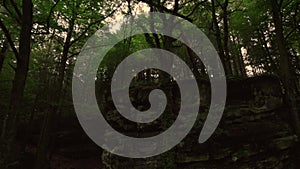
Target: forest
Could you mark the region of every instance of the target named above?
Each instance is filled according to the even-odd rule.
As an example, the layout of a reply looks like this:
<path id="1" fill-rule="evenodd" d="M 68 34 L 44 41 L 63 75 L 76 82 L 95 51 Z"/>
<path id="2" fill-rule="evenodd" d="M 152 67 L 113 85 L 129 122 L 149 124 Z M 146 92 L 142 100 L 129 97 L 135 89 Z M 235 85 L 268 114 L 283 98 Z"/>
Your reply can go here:
<path id="1" fill-rule="evenodd" d="M 142 169 L 146 168 L 169 169 L 177 168 L 190 169 L 233 169 L 237 168 L 248 169 L 297 169 L 300 165 L 300 26 L 300 0 L 122 0 L 1 0 L 0 13 L 0 169 L 114 169 L 123 168 Z M 156 69 L 147 69 L 140 72 L 133 78 L 129 88 L 130 101 L 137 110 L 143 111 L 150 108 L 149 93 L 156 88 L 162 89 L 167 97 L 167 104 L 163 115 L 149 124 L 141 124 L 130 121 L 119 114 L 110 93 L 113 74 L 121 62 L 128 56 L 142 49 L 155 48 L 166 50 L 179 56 L 188 66 L 196 79 L 200 94 L 199 112 L 193 129 L 177 146 L 157 156 L 136 159 L 118 156 L 101 148 L 92 141 L 82 128 L 75 111 L 72 89 L 72 79 L 81 76 L 74 73 L 74 68 L 87 41 L 100 29 L 111 24 L 116 20 L 127 16 L 145 14 L 155 12 L 173 15 L 191 23 L 203 32 L 215 48 L 223 66 L 227 82 L 227 99 L 223 116 L 218 127 L 212 137 L 203 144 L 198 143 L 198 137 L 209 110 L 211 95 L 209 71 L 191 48 L 178 40 L 166 35 L 151 33 L 128 36 L 111 48 L 98 67 L 95 85 L 98 106 L 106 120 L 117 130 L 125 135 L 138 138 L 156 135 L 168 129 L 176 119 L 183 99 L 177 99 L 185 94 L 180 93 L 176 80 L 167 73 Z M 140 61 L 148 58 L 140 56 Z M 152 25 L 148 25 L 150 30 Z"/>

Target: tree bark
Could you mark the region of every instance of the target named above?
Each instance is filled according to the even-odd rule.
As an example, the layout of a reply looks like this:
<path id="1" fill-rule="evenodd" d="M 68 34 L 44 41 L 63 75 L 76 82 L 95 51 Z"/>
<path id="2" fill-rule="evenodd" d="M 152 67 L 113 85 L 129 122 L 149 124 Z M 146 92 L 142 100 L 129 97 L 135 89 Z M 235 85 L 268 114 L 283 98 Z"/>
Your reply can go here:
<path id="1" fill-rule="evenodd" d="M 292 68 L 289 57 L 290 57 L 290 54 L 287 48 L 283 32 L 283 28 L 281 16 L 281 8 L 277 0 L 272 0 L 271 6 L 272 6 L 273 21 L 274 21 L 276 37 L 277 39 L 277 43 L 280 56 L 280 70 L 281 74 L 280 75 L 282 81 L 285 89 L 285 94 L 287 103 L 290 109 L 291 117 L 293 125 L 294 128 L 297 135 L 300 136 L 300 125 L 297 107 L 295 92 L 293 80 L 294 80 L 292 72 Z"/>
<path id="2" fill-rule="evenodd" d="M 75 19 L 75 14 L 71 19 L 70 21 L 66 39 L 64 43 L 62 57 L 61 55 L 61 60 L 58 67 L 58 76 L 57 80 L 54 84 L 55 88 L 51 87 L 48 89 L 52 91 L 53 92 L 49 93 L 48 101 L 50 102 L 49 107 L 46 111 L 44 117 L 43 126 L 41 131 L 40 138 L 36 155 L 35 165 L 34 167 L 35 169 L 39 169 L 44 167 L 47 159 L 47 157 L 49 150 L 50 139 L 51 139 L 49 134 L 53 128 L 53 124 L 60 109 L 61 99 L 65 76 L 65 71 L 68 58 L 69 51 L 71 44 L 71 39 L 74 31 Z"/>
<path id="3" fill-rule="evenodd" d="M 267 45 L 267 41 L 265 36 L 263 30 L 259 29 L 258 31 L 261 35 L 259 41 L 261 41 L 261 43 L 266 53 L 267 59 L 268 57 L 268 60 L 271 65 L 270 67 L 268 66 L 266 67 L 269 67 L 269 71 L 272 70 L 272 72 L 270 73 L 276 72 L 276 73 L 278 72 L 276 63 L 275 62 L 272 57 L 271 53 Z"/>
<path id="4" fill-rule="evenodd" d="M 232 68 L 230 55 L 228 43 L 229 43 L 229 34 L 228 17 L 228 12 L 227 10 L 229 1 L 227 0 L 225 0 L 225 2 L 223 6 L 222 5 L 223 15 L 224 32 L 224 48 L 225 60 L 227 65 L 226 65 L 227 67 L 228 75 L 233 75 L 233 73 Z"/>
<path id="5" fill-rule="evenodd" d="M 9 110 L 5 118 L 4 124 L 5 124 L 3 132 L 1 138 L 2 147 L 1 151 L 2 151 L 1 156 L 2 160 L 0 160 L 0 168 L 6 168 L 8 164 L 15 161 L 15 156 L 14 152 L 15 146 L 14 147 L 16 132 L 16 128 L 19 113 L 22 102 L 28 70 L 29 64 L 30 52 L 31 48 L 30 47 L 32 24 L 32 12 L 33 14 L 32 7 L 33 7 L 32 0 L 22 0 L 22 13 L 21 20 L 22 18 L 19 46 L 19 55 L 15 57 L 17 57 L 17 65 L 12 87 L 11 94 Z"/>
<path id="6" fill-rule="evenodd" d="M 230 75 L 231 70 L 229 66 L 230 64 L 230 63 L 227 59 L 225 54 L 222 42 L 222 40 L 220 28 L 218 24 L 216 13 L 216 11 L 215 0 L 213 0 L 211 1 L 212 5 L 212 17 L 213 23 L 216 33 L 215 33 L 217 45 L 219 55 L 225 70 L 226 75 Z"/>
<path id="7" fill-rule="evenodd" d="M 8 45 L 6 41 L 4 41 L 3 46 L 0 52 L 0 76 L 2 71 L 5 58 L 5 54 L 8 48 Z"/>
<path id="8" fill-rule="evenodd" d="M 236 45 L 234 37 L 232 38 L 234 39 L 229 41 L 231 46 L 232 46 L 231 50 L 234 51 L 233 54 L 232 60 L 233 60 L 232 70 L 234 75 L 237 76 L 242 76 L 242 72 L 240 63 L 239 59 L 240 57 L 240 53 L 237 45 Z"/>
<path id="9" fill-rule="evenodd" d="M 235 61 L 237 66 L 236 69 L 237 67 L 239 74 L 240 72 L 239 76 L 243 77 L 247 77 L 247 74 L 244 61 L 243 58 L 243 56 L 241 52 L 241 47 L 240 43 L 241 44 L 238 37 L 233 36 L 233 42 L 232 40 L 233 45 L 235 48 L 236 53 L 235 56 L 236 61 Z"/>
<path id="10" fill-rule="evenodd" d="M 241 42 L 239 38 L 237 36 L 237 43 L 238 45 L 237 45 L 239 49 L 239 58 L 238 56 L 239 60 L 240 70 L 242 71 L 242 75 L 245 77 L 247 77 L 247 73 L 245 64 L 243 56 L 241 49 L 242 45 L 241 47 L 239 44 L 241 44 Z"/>

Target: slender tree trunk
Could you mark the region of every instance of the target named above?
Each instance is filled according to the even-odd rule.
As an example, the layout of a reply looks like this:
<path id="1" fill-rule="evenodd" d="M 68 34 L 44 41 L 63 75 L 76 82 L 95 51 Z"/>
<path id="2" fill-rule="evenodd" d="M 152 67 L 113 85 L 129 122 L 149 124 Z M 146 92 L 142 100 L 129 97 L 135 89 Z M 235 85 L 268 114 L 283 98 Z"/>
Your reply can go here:
<path id="1" fill-rule="evenodd" d="M 232 60 L 233 60 L 232 70 L 234 75 L 237 76 L 242 76 L 242 70 L 240 68 L 239 56 L 239 52 L 237 51 L 239 51 L 233 39 L 233 41 L 230 40 L 230 44 L 236 49 L 233 49 L 234 53 L 233 54 Z"/>
<path id="2" fill-rule="evenodd" d="M 2 71 L 5 58 L 5 54 L 8 48 L 8 43 L 5 41 L 4 40 L 3 46 L 0 52 L 0 76 Z"/>
<path id="3" fill-rule="evenodd" d="M 23 150 L 25 150 L 25 149 L 28 144 L 29 139 L 32 134 L 34 128 L 34 124 L 33 123 L 37 109 L 39 109 L 42 103 L 40 101 L 43 99 L 47 99 L 47 97 L 45 97 L 45 93 L 48 97 L 49 96 L 47 93 L 49 89 L 49 69 L 48 71 L 49 57 L 51 56 L 53 47 L 53 41 L 55 33 L 55 29 L 51 35 L 50 42 L 48 46 L 46 57 L 46 63 L 45 65 L 39 74 L 39 83 L 44 87 L 41 87 L 39 88 L 37 94 L 36 92 L 36 97 L 34 103 L 30 117 L 29 123 L 27 126 L 27 127 L 24 139 Z M 42 105 L 45 106 L 45 104 Z"/>
<path id="4" fill-rule="evenodd" d="M 296 90 L 294 85 L 292 68 L 289 57 L 290 57 L 290 54 L 287 48 L 283 32 L 283 28 L 281 14 L 281 8 L 277 0 L 272 0 L 272 5 L 271 3 L 272 8 L 273 20 L 274 22 L 276 35 L 277 39 L 277 43 L 279 51 L 280 57 L 280 72 L 281 72 L 280 76 L 282 80 L 285 90 L 285 99 L 289 107 L 290 116 L 291 122 L 297 136 L 300 137 L 300 125 L 298 112 L 297 107 Z M 299 154 L 300 146 L 300 142 L 298 141 L 293 149 L 295 154 L 293 154 L 295 164 L 293 165 L 298 166 L 300 165 L 299 159 L 300 161 L 300 152 Z"/>
<path id="5" fill-rule="evenodd" d="M 298 136 L 300 136 L 300 124 L 297 107 L 295 92 L 293 79 L 292 72 L 292 67 L 289 59 L 290 55 L 288 50 L 286 44 L 283 32 L 283 27 L 281 19 L 281 12 L 280 7 L 277 1 L 278 0 L 272 0 L 272 8 L 273 20 L 274 22 L 277 41 L 280 57 L 280 72 L 281 72 L 280 76 L 284 85 L 286 93 L 286 100 L 289 105 L 291 116 L 292 121 L 293 119 L 293 126 Z"/>
<path id="6" fill-rule="evenodd" d="M 196 79 L 200 79 L 201 76 L 205 76 L 206 75 L 204 65 L 200 63 L 202 65 L 198 66 L 200 64 L 197 64 L 197 60 L 194 58 L 196 57 L 191 49 L 187 47 L 185 47 L 187 51 L 187 54 L 192 64 L 192 71 L 196 78 Z M 200 72 L 199 70 L 200 67 Z"/>
<path id="7" fill-rule="evenodd" d="M 171 118 L 174 114 L 173 109 L 174 102 L 173 98 L 172 87 L 166 89 L 166 95 L 170 98 L 170 102 L 167 104 L 170 106 L 167 106 L 165 111 L 169 113 L 168 115 L 170 115 L 163 118 L 165 123 L 162 124 L 163 128 L 167 127 L 171 122 Z M 165 160 L 163 161 L 164 165 L 164 168 L 174 168 L 176 167 L 175 160 L 175 151 L 173 150 L 171 150 L 163 154 Z M 174 39 L 167 36 L 163 36 L 163 45 L 162 45 L 164 49 L 169 51 L 173 53 L 175 53 L 173 45 Z M 161 62 L 167 64 L 165 68 L 171 72 L 174 61 L 173 59 L 168 59 L 163 57 L 162 59 L 165 61 Z M 166 84 L 171 86 L 171 78 L 167 78 L 165 82 L 166 82 Z M 168 137 L 164 138 L 162 145 L 163 144 L 167 144 L 169 139 Z M 174 30 L 167 30 L 171 32 Z M 167 27 L 171 29 L 173 29 L 168 26 Z"/>
<path id="8" fill-rule="evenodd" d="M 233 75 L 231 60 L 230 55 L 229 48 L 228 43 L 229 45 L 229 37 L 228 14 L 227 7 L 228 9 L 228 2 L 229 4 L 228 0 L 225 0 L 224 6 L 222 6 L 223 14 L 224 33 L 224 48 L 225 60 L 227 65 L 226 65 L 227 67 L 228 75 Z"/>
<path id="9" fill-rule="evenodd" d="M 211 0 L 212 6 L 212 16 L 213 24 L 215 28 L 216 33 L 215 33 L 217 44 L 218 52 L 220 56 L 220 58 L 224 67 L 226 75 L 230 75 L 231 70 L 229 64 L 230 66 L 230 62 L 227 59 L 225 54 L 222 42 L 222 40 L 220 28 L 218 24 L 216 13 L 216 11 L 215 0 Z"/>
<path id="10" fill-rule="evenodd" d="M 239 58 L 238 56 L 239 61 L 240 69 L 242 73 L 242 76 L 247 77 L 246 67 L 245 64 L 243 56 L 241 51 L 241 47 L 240 43 L 241 45 L 239 38 L 237 37 L 236 36 L 237 40 L 237 44 L 236 44 L 238 48 L 239 52 Z"/>
<path id="11" fill-rule="evenodd" d="M 30 47 L 32 24 L 32 9 L 33 5 L 31 0 L 22 0 L 22 11 L 23 13 L 21 19 L 22 19 L 20 36 L 19 47 L 19 56 L 17 56 L 17 65 L 14 79 L 12 89 L 10 102 L 9 111 L 5 118 L 5 124 L 6 124 L 1 137 L 2 151 L 1 155 L 3 159 L 2 165 L 0 159 L 0 168 L 6 168 L 8 164 L 15 161 L 15 154 L 13 153 L 15 148 L 15 140 L 18 116 L 22 102 L 28 70 L 29 65 L 30 51 Z"/>
<path id="12" fill-rule="evenodd" d="M 241 51 L 241 47 L 238 37 L 233 36 L 233 38 L 232 45 L 234 46 L 236 53 L 234 57 L 236 59 L 235 61 L 236 69 L 238 69 L 239 75 L 239 76 L 243 77 L 247 77 L 246 68 L 245 70 L 245 65 Z"/>
<path id="13" fill-rule="evenodd" d="M 266 53 L 266 55 L 270 64 L 271 64 L 271 68 L 270 66 L 269 71 L 272 70 L 276 72 L 276 73 L 278 72 L 276 64 L 272 57 L 271 53 L 267 45 L 267 41 L 265 36 L 262 30 L 260 29 L 258 30 L 261 35 L 259 41 L 261 41 L 261 45 L 262 44 L 264 49 Z"/>
<path id="14" fill-rule="evenodd" d="M 61 99 L 65 76 L 65 71 L 68 58 L 69 51 L 71 43 L 71 39 L 73 34 L 75 22 L 75 16 L 72 17 L 70 21 L 66 39 L 63 48 L 63 52 L 60 63 L 58 69 L 58 78 L 56 82 L 54 82 L 54 86 L 56 86 L 55 88 L 51 87 L 48 89 L 52 91 L 49 95 L 48 101 L 50 102 L 49 108 L 48 109 L 45 113 L 42 130 L 41 131 L 39 143 L 36 155 L 35 165 L 34 169 L 39 169 L 44 167 L 46 163 L 47 157 L 49 150 L 50 139 L 50 134 L 49 134 L 53 128 L 56 115 L 57 115 L 59 110 L 60 110 Z"/>

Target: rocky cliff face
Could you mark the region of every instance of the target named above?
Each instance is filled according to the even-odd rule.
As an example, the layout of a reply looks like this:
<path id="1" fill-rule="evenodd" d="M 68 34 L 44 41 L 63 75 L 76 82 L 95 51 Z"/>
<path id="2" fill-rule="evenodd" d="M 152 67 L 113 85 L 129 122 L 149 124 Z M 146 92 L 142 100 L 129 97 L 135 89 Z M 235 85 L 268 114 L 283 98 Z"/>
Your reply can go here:
<path id="1" fill-rule="evenodd" d="M 192 169 L 232 169 L 236 168 L 249 169 L 271 169 L 276 168 L 280 169 L 295 168 L 294 161 L 294 146 L 298 139 L 289 124 L 288 109 L 285 105 L 283 98 L 284 92 L 279 81 L 276 77 L 268 76 L 257 77 L 237 80 L 229 80 L 228 85 L 228 99 L 222 120 L 214 134 L 208 141 L 202 144 L 198 144 L 198 137 L 208 112 L 210 96 L 210 90 L 209 82 L 201 79 L 199 85 L 201 97 L 201 104 L 200 109 L 196 123 L 193 128 L 185 139 L 170 151 L 154 157 L 142 159 L 130 159 L 117 156 L 104 151 L 102 155 L 103 167 L 109 169 L 129 168 L 136 169 L 142 169 L 146 168 L 153 169 L 169 168 Z M 168 86 L 164 89 L 172 92 L 172 96 L 171 103 L 168 102 L 166 116 L 171 117 L 167 123 L 162 117 L 147 125 L 142 125 L 130 122 L 118 114 L 113 105 L 110 97 L 105 98 L 109 104 L 104 107 L 105 117 L 115 129 L 127 135 L 137 137 L 144 137 L 158 134 L 168 128 L 175 119 L 178 112 L 180 100 L 180 95 L 176 84 Z M 149 92 L 154 88 L 148 86 L 136 87 L 132 86 L 130 90 L 133 104 L 139 109 L 147 109 L 148 104 L 147 100 Z"/>

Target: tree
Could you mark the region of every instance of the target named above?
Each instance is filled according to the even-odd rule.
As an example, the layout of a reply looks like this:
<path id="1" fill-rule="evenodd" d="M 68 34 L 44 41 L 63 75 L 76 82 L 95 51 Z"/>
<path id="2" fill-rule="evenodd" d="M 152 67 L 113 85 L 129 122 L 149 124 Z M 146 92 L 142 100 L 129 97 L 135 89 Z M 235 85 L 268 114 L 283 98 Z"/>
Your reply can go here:
<path id="1" fill-rule="evenodd" d="M 5 55 L 8 49 L 8 45 L 6 41 L 5 40 L 2 44 L 2 47 L 0 51 L 0 76 L 1 74 L 1 73 L 3 66 L 5 58 Z"/>
<path id="2" fill-rule="evenodd" d="M 94 33 L 103 23 L 106 19 L 114 14 L 120 3 L 106 3 L 101 0 L 94 1 L 84 0 L 86 1 L 79 0 L 81 1 L 68 1 L 64 2 L 58 1 L 54 4 L 52 9 L 54 15 L 46 23 L 50 22 L 54 24 L 49 24 L 49 29 L 53 32 L 58 32 L 53 34 L 55 41 L 61 42 L 62 47 L 58 47 L 61 54 L 56 58 L 59 62 L 54 71 L 55 71 L 54 81 L 49 84 L 50 88 L 48 88 L 48 107 L 45 113 L 43 125 L 41 131 L 39 143 L 36 155 L 35 168 L 37 169 L 42 168 L 47 160 L 47 154 L 49 153 L 50 137 L 50 132 L 54 130 L 53 126 L 58 126 L 63 98 L 64 88 L 67 82 L 66 77 L 66 70 L 68 69 L 72 70 L 72 64 L 74 57 L 78 55 L 82 46 L 86 39 Z M 60 28 L 56 26 L 60 24 L 59 22 L 65 23 Z M 65 35 L 65 38 L 61 38 L 61 35 Z"/>
<path id="3" fill-rule="evenodd" d="M 21 10 L 17 7 L 14 1 L 11 1 L 15 11 L 19 16 L 20 22 L 21 20 L 20 26 L 21 30 L 20 31 L 19 50 L 18 52 L 9 32 L 9 31 L 0 19 L 0 26 L 4 33 L 10 45 L 14 52 L 15 56 L 17 60 L 17 65 L 14 78 L 11 92 L 11 96 L 9 110 L 7 114 L 3 123 L 3 131 L 1 138 L 1 150 L 0 165 L 2 168 L 6 168 L 8 164 L 14 162 L 14 156 L 13 152 L 17 126 L 18 116 L 22 104 L 22 100 L 24 92 L 27 75 L 28 71 L 30 54 L 31 35 L 32 25 L 32 16 L 33 12 L 32 9 L 33 5 L 31 0 L 22 0 L 22 6 Z"/>
<path id="4" fill-rule="evenodd" d="M 277 0 L 272 0 L 271 6 L 272 8 L 272 12 L 275 29 L 277 41 L 277 45 L 279 53 L 280 61 L 279 63 L 280 67 L 280 72 L 281 72 L 280 76 L 282 80 L 286 93 L 286 100 L 290 107 L 291 119 L 293 119 L 293 126 L 298 136 L 300 133 L 300 124 L 295 94 L 296 94 L 294 83 L 295 78 L 293 76 L 292 72 L 294 71 L 292 65 L 291 67 L 290 56 L 291 56 L 288 50 L 284 36 L 283 29 L 282 20 L 281 9 L 282 3 L 283 1 L 278 2 Z"/>

